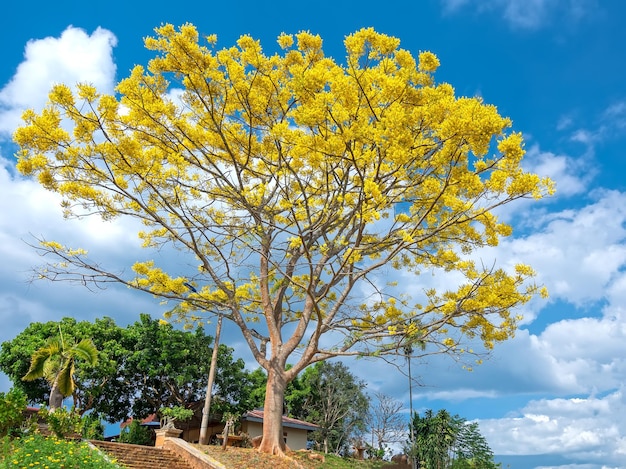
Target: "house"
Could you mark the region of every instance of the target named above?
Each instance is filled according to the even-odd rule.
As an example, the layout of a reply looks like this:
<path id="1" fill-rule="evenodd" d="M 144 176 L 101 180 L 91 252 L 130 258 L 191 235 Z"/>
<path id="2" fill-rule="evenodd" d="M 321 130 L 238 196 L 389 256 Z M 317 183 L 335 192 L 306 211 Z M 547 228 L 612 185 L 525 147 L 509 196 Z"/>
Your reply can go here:
<path id="1" fill-rule="evenodd" d="M 198 401 L 186 406 L 194 411 L 194 414 L 190 420 L 186 421 L 176 421 L 175 427 L 184 431 L 179 437 L 191 443 L 199 443 L 200 429 L 202 418 L 202 414 L 204 402 Z M 222 414 L 211 414 L 209 419 L 208 426 L 209 441 L 213 443 L 217 443 L 216 435 L 221 434 L 225 426 L 222 420 Z M 140 424 L 155 430 L 160 428 L 160 421 L 157 414 L 150 414 L 145 418 L 141 419 Z M 121 423 L 120 428 L 122 429 L 134 420 L 131 418 Z"/>
<path id="2" fill-rule="evenodd" d="M 292 450 L 307 449 L 308 433 L 319 429 L 318 425 L 313 424 L 300 420 L 288 417 L 283 415 L 282 419 L 283 431 L 283 435 L 286 445 Z M 261 436 L 263 432 L 263 424 L 264 412 L 260 409 L 255 409 L 244 414 L 241 419 L 241 431 L 248 434 L 250 438 Z"/>
<path id="3" fill-rule="evenodd" d="M 282 419 L 284 441 L 291 450 L 307 449 L 308 433 L 317 430 L 319 426 L 283 415 Z M 183 430 L 181 438 L 191 443 L 197 443 L 199 439 L 202 416 L 202 402 L 197 402 L 188 407 L 194 410 L 194 416 L 189 421 L 175 422 L 176 428 Z M 245 413 L 242 417 L 238 430 L 249 435 L 250 439 L 263 435 L 263 409 L 256 409 Z M 208 428 L 209 442 L 218 443 L 217 435 L 221 435 L 225 427 L 220 415 L 210 415 Z M 156 429 L 160 426 L 157 414 L 152 414 L 141 420 L 141 425 Z M 129 419 L 121 424 L 122 429 L 133 420 Z"/>

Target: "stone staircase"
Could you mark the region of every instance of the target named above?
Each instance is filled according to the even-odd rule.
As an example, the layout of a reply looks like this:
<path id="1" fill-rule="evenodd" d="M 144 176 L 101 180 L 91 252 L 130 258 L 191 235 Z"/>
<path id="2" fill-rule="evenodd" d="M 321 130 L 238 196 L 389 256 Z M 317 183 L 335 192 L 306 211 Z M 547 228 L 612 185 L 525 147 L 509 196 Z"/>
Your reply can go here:
<path id="1" fill-rule="evenodd" d="M 187 461 L 173 451 L 165 448 L 158 448 L 154 447 L 93 440 L 89 442 L 105 453 L 112 459 L 122 466 L 129 469 L 195 469 Z"/>

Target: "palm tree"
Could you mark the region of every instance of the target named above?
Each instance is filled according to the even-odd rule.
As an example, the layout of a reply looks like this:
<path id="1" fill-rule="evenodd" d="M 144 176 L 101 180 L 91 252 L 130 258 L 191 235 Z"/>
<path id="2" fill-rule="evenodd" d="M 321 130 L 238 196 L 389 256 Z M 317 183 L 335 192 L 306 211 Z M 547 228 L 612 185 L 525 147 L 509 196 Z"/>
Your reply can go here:
<path id="1" fill-rule="evenodd" d="M 416 413 L 413 417 L 413 426 L 415 438 L 412 444 L 411 452 L 419 463 L 419 469 L 442 469 L 479 467 L 487 469 L 495 469 L 499 467 L 493 460 L 493 454 L 485 439 L 480 433 L 476 423 L 469 423 L 463 418 L 457 415 L 452 416 L 449 412 L 443 409 L 434 414 L 430 409 L 425 411 L 422 418 Z"/>
<path id="2" fill-rule="evenodd" d="M 97 363 L 98 351 L 91 339 L 84 339 L 77 343 L 66 344 L 60 330 L 60 336 L 56 338 L 50 338 L 46 344 L 33 353 L 30 367 L 27 373 L 22 379 L 28 381 L 37 379 L 42 377 L 48 381 L 51 386 L 49 401 L 49 409 L 53 410 L 61 407 L 64 398 L 73 394 L 76 386 L 74 376 L 76 360 L 80 359 L 93 366 Z"/>

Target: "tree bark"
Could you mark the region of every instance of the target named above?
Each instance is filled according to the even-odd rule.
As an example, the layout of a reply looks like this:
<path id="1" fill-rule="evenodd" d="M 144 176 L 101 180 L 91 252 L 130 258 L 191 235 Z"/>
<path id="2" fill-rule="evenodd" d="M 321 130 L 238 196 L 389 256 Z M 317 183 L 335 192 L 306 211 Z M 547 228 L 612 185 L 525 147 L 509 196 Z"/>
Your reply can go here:
<path id="1" fill-rule="evenodd" d="M 258 450 L 261 452 L 276 455 L 284 455 L 286 447 L 283 436 L 282 421 L 284 401 L 284 397 L 286 386 L 285 371 L 274 366 L 269 370 L 264 405 L 263 434 L 262 440 Z"/>
<path id="2" fill-rule="evenodd" d="M 61 407 L 63 402 L 64 397 L 60 391 L 55 381 L 51 388 L 49 399 L 49 407 L 51 411 L 52 411 Z"/>

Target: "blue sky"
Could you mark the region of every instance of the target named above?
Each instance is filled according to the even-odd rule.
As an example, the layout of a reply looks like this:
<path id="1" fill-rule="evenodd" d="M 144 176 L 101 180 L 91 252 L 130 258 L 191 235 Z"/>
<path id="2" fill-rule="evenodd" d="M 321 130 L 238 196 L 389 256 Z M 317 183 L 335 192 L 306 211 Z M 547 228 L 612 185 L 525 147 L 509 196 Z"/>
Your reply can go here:
<path id="1" fill-rule="evenodd" d="M 160 315 L 159 301 L 118 288 L 95 292 L 67 284 L 28 283 L 28 270 L 41 261 L 26 244 L 33 234 L 88 248 L 92 254 L 127 269 L 139 255 L 132 222 L 62 221 L 56 198 L 15 174 L 11 137 L 23 108 L 42 108 L 51 83 L 90 81 L 106 92 L 136 64 L 144 64 L 150 57 L 141 40 L 161 23 L 194 23 L 202 33 L 218 35 L 218 45 L 228 47 L 243 33 L 259 38 L 267 50 L 275 50 L 277 35 L 307 30 L 323 36 L 325 53 L 341 61 L 345 55 L 342 42 L 345 35 L 367 26 L 400 38 L 403 47 L 414 53 L 430 49 L 442 61 L 435 80 L 452 83 L 459 95 L 480 96 L 513 120 L 515 129 L 524 133 L 527 144 L 526 168 L 555 179 L 558 194 L 537 204 L 518 204 L 502 215 L 514 223 L 515 235 L 502 243 L 492 255 L 502 264 L 519 260 L 531 263 L 552 295 L 549 301 L 533 302 L 524 308 L 521 328 L 514 339 L 496 348 L 492 358 L 470 373 L 449 360 L 435 359 L 414 366 L 421 385 L 414 393 L 414 409 L 443 408 L 476 420 L 501 461 L 513 468 L 601 469 L 626 467 L 626 259 L 626 28 L 626 3 L 616 0 L 431 0 L 407 2 L 261 2 L 238 1 L 224 2 L 111 2 L 9 2 L 0 14 L 0 253 L 0 341 L 11 339 L 32 321 L 55 320 L 67 315 L 87 320 L 108 314 L 122 324 L 135 321 L 142 311 Z M 368 382 L 369 390 L 385 392 L 408 404 L 408 387 L 405 376 L 381 362 L 353 362 L 353 371 Z M 245 349 L 235 329 L 226 327 L 226 341 L 245 356 Z M 11 386 L 5 377 L 0 377 L 0 391 Z"/>

